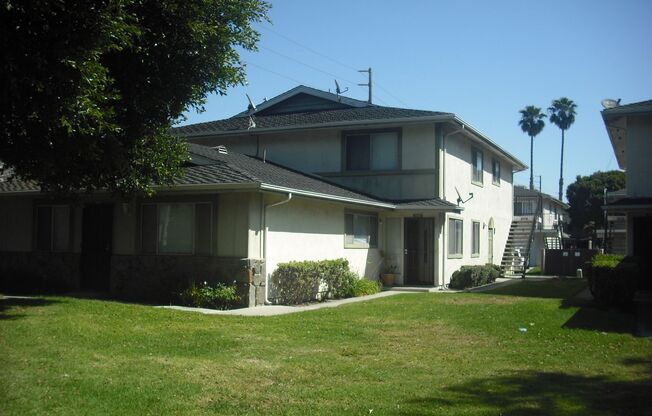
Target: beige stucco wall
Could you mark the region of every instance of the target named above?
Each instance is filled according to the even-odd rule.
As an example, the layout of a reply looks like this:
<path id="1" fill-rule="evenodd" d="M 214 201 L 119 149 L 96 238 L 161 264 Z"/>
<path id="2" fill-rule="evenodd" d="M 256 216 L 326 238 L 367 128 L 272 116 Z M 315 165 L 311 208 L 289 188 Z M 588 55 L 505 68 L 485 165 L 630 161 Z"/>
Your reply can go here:
<path id="1" fill-rule="evenodd" d="M 344 249 L 344 219 L 345 205 L 335 204 L 323 201 L 294 198 L 289 203 L 276 207 L 269 208 L 266 215 L 267 235 L 267 252 L 266 260 L 267 274 L 271 275 L 279 263 L 291 261 L 332 259 L 343 258 L 349 260 L 351 269 L 361 276 L 376 279 L 381 267 L 382 261 L 378 248 L 366 249 Z M 267 198 L 267 204 L 282 200 L 282 197 Z M 384 239 L 379 235 L 379 242 Z M 357 206 L 356 210 L 362 209 Z"/>
<path id="2" fill-rule="evenodd" d="M 342 172 L 342 133 L 353 129 L 316 129 L 305 131 L 255 135 L 223 136 L 211 138 L 192 139 L 193 142 L 209 146 L 224 145 L 231 151 L 257 156 L 300 171 L 323 175 L 329 180 L 351 188 L 357 189 L 390 199 L 406 199 L 429 198 L 435 196 L 435 132 L 434 123 L 400 125 L 381 126 L 385 128 L 401 128 L 401 170 L 390 172 Z M 364 130 L 363 126 L 354 130 Z"/>
<path id="3" fill-rule="evenodd" d="M 629 117 L 627 125 L 626 151 L 627 163 L 626 175 L 627 191 L 628 197 L 652 197 L 652 163 L 650 163 L 650 154 L 652 154 L 652 121 L 649 116 L 645 118 L 635 117 Z"/>
<path id="4" fill-rule="evenodd" d="M 464 209 L 460 214 L 447 214 L 442 235 L 442 243 L 445 250 L 445 262 L 443 274 L 447 284 L 452 273 L 463 265 L 484 264 L 488 262 L 488 242 L 489 222 L 493 218 L 495 229 L 493 240 L 493 264 L 500 264 L 512 219 L 512 165 L 506 160 L 479 144 L 473 142 L 466 135 L 456 134 L 446 139 L 445 171 L 446 175 L 444 184 L 446 200 L 456 204 L 457 196 L 456 187 L 463 199 L 469 198 L 469 193 L 473 193 L 473 198 L 461 205 Z M 463 226 L 463 258 L 448 258 L 448 221 L 450 217 L 460 218 L 464 221 Z M 472 156 L 471 151 L 474 146 L 483 151 L 484 163 L 483 185 L 477 185 L 471 182 L 472 173 L 471 164 Z M 476 257 L 471 257 L 472 231 L 472 221 L 480 221 L 480 255 Z M 491 162 L 494 157 L 501 161 L 501 185 L 494 185 L 492 181 Z"/>
<path id="5" fill-rule="evenodd" d="M 30 199 L 7 199 L 0 200 L 0 251 L 32 251 L 33 222 L 33 201 Z"/>

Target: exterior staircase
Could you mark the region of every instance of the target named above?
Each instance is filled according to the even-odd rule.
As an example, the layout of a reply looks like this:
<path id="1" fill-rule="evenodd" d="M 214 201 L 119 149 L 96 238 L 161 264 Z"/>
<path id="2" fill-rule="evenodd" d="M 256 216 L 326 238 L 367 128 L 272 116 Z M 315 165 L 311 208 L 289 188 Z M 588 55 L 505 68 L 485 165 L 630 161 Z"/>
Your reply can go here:
<path id="1" fill-rule="evenodd" d="M 526 254 L 530 238 L 532 225 L 532 220 L 528 219 L 516 219 L 516 217 L 511 224 L 508 238 L 503 255 L 501 263 L 502 274 L 505 276 L 520 276 L 525 272 Z"/>
<path id="2" fill-rule="evenodd" d="M 515 217 L 512 221 L 508 238 L 501 263 L 502 275 L 508 277 L 520 276 L 524 278 L 529 265 L 530 255 L 534 233 L 536 228 L 537 220 L 542 214 L 542 210 L 543 202 L 540 193 L 534 215 L 527 217 Z"/>

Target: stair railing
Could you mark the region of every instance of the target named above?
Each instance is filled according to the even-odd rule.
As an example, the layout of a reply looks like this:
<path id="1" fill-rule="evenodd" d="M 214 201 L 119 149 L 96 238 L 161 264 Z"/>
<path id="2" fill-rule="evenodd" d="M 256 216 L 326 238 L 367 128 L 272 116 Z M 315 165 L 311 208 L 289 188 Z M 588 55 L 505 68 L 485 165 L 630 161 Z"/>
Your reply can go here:
<path id="1" fill-rule="evenodd" d="M 539 192 L 537 203 L 537 207 L 533 216 L 528 242 L 527 249 L 524 258 L 523 269 L 521 278 L 525 278 L 527 270 L 529 266 L 530 259 L 530 255 L 533 239 L 537 221 L 540 215 L 542 216 L 542 196 Z"/>

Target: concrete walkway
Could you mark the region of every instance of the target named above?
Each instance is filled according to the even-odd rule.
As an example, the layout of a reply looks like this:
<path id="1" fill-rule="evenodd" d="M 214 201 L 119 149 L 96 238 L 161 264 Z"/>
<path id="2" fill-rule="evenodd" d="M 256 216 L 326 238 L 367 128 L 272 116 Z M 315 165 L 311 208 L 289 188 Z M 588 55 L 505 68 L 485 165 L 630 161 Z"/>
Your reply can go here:
<path id="1" fill-rule="evenodd" d="M 401 294 L 430 293 L 457 293 L 487 290 L 519 282 L 522 279 L 504 279 L 500 278 L 494 283 L 479 287 L 467 290 L 459 290 L 441 289 L 433 287 L 394 287 L 376 294 L 358 297 L 341 299 L 296 306 L 276 305 L 269 305 L 229 310 L 220 310 L 170 305 L 156 306 L 157 308 L 161 308 L 212 315 L 251 316 L 272 316 L 289 314 L 326 308 L 333 308 L 345 304 L 360 302 Z"/>

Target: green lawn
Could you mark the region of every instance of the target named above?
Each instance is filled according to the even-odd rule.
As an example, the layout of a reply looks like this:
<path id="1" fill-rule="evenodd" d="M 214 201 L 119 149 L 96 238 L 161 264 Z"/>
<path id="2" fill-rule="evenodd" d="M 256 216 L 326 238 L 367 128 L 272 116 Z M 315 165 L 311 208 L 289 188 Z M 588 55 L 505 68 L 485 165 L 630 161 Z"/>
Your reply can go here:
<path id="1" fill-rule="evenodd" d="M 652 341 L 631 336 L 632 315 L 599 310 L 570 299 L 584 284 L 575 280 L 552 280 L 544 282 L 523 282 L 490 293 L 430 294 L 406 294 L 316 311 L 275 317 L 257 318 L 203 315 L 114 302 L 55 297 L 32 300 L 0 300 L 0 414 L 208 414 L 385 415 L 512 414 L 625 415 L 648 414 L 652 387 Z"/>

